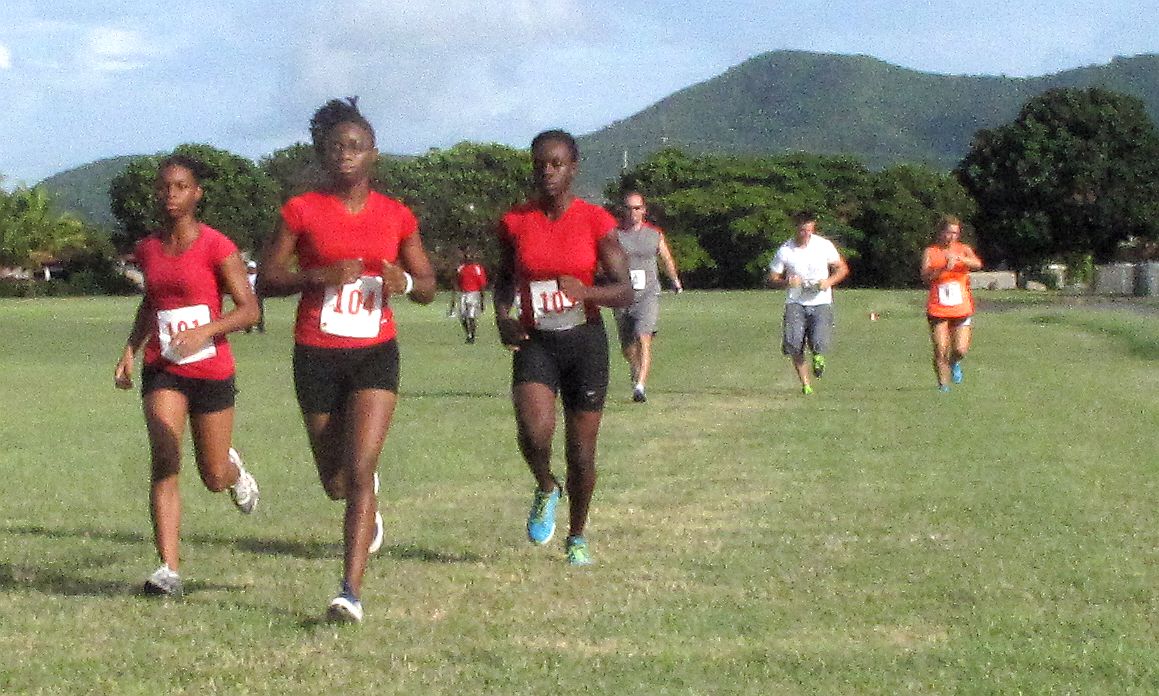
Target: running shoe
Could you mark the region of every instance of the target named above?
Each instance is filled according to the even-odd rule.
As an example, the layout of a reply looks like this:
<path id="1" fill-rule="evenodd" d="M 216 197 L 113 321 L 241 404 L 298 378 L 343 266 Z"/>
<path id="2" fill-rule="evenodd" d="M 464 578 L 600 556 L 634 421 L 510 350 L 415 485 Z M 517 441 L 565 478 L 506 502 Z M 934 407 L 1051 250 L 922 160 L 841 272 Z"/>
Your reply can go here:
<path id="1" fill-rule="evenodd" d="M 952 363 L 951 368 L 951 379 L 954 384 L 959 384 L 963 382 L 964 376 L 960 361 Z"/>
<path id="2" fill-rule="evenodd" d="M 555 511 L 562 494 L 558 483 L 549 494 L 536 489 L 527 522 L 527 532 L 529 540 L 536 544 L 541 545 L 548 543 L 554 535 L 555 527 Z"/>
<path id="3" fill-rule="evenodd" d="M 824 373 L 826 363 L 825 358 L 822 354 L 814 354 L 812 357 L 812 367 L 813 373 L 816 378 L 821 378 Z"/>
<path id="4" fill-rule="evenodd" d="M 374 523 L 375 525 L 374 534 L 368 548 L 368 553 L 373 554 L 380 550 L 384 540 L 384 523 L 380 512 L 376 511 Z"/>
<path id="5" fill-rule="evenodd" d="M 802 394 L 806 396 L 814 394 L 814 389 L 809 385 L 807 384 L 802 386 Z"/>
<path id="6" fill-rule="evenodd" d="M 368 554 L 374 554 L 381 548 L 384 538 L 384 523 L 380 512 L 376 508 L 375 519 L 374 521 L 375 525 L 374 535 L 368 548 Z M 379 472 L 375 471 L 373 480 L 374 482 L 374 493 L 377 498 L 380 486 Z"/>
<path id="7" fill-rule="evenodd" d="M 937 388 L 940 393 L 946 393 L 950 392 L 950 386 L 945 384 L 939 384 Z"/>
<path id="8" fill-rule="evenodd" d="M 334 623 L 360 623 L 364 615 L 360 601 L 347 586 L 343 583 L 342 591 L 329 603 L 326 616 L 327 620 Z"/>
<path id="9" fill-rule="evenodd" d="M 146 595 L 179 598 L 183 595 L 183 585 L 179 574 L 169 568 L 166 563 L 153 572 L 149 578 L 145 581 L 143 589 Z"/>
<path id="10" fill-rule="evenodd" d="M 232 446 L 229 450 L 229 459 L 237 468 L 239 473 L 237 481 L 230 488 L 230 496 L 238 510 L 245 514 L 250 514 L 255 510 L 259 500 L 259 489 L 256 480 L 245 468 L 239 453 Z"/>
<path id="11" fill-rule="evenodd" d="M 632 400 L 636 403 L 645 403 L 647 400 L 645 389 L 642 385 L 636 385 L 633 391 Z"/>
<path id="12" fill-rule="evenodd" d="M 590 553 L 589 547 L 583 536 L 569 536 L 566 543 L 567 560 L 570 565 L 575 566 L 587 566 L 593 563 Z"/>

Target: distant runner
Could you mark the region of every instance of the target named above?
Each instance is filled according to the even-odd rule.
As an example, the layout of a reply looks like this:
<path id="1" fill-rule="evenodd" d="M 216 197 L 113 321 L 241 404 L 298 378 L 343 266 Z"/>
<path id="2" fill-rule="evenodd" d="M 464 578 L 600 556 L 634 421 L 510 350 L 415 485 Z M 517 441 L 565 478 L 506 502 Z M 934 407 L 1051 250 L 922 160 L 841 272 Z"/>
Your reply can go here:
<path id="1" fill-rule="evenodd" d="M 802 212 L 795 215 L 796 235 L 781 246 L 770 263 L 768 281 L 775 287 L 788 289 L 783 321 L 782 352 L 791 359 L 804 395 L 811 395 L 814 391 L 810 381 L 810 370 L 805 358 L 806 347 L 812 351 L 812 375 L 819 378 L 823 375 L 826 365 L 824 353 L 828 350 L 833 332 L 832 288 L 848 276 L 849 270 L 845 260 L 830 241 L 816 234 L 816 215 L 810 212 Z"/>
<path id="2" fill-rule="evenodd" d="M 971 247 L 961 242 L 961 221 L 954 216 L 943 215 L 935 228 L 936 242 L 924 250 L 921 269 L 921 278 L 929 287 L 926 310 L 933 350 L 933 361 L 939 392 L 949 392 L 951 383 L 960 384 L 964 378 L 961 362 L 969 350 L 972 331 L 972 316 L 975 309 L 968 273 L 982 269 L 982 262 Z"/>
<path id="3" fill-rule="evenodd" d="M 397 402 L 400 364 L 396 324 L 391 304 L 405 296 L 415 303 L 428 304 L 435 298 L 435 276 L 423 246 L 416 217 L 405 205 L 372 189 L 370 182 L 378 156 L 374 130 L 352 99 L 330 101 L 317 110 L 309 123 L 313 147 L 327 179 L 325 187 L 289 199 L 281 210 L 281 223 L 259 267 L 259 291 L 268 296 L 300 295 L 294 333 L 293 370 L 295 390 L 321 485 L 331 499 L 345 501 L 343 575 L 339 591 L 327 607 L 328 620 L 355 623 L 363 619 L 361 592 L 368 556 L 381 546 L 384 534 L 382 517 L 378 509 L 378 464 Z"/>
<path id="4" fill-rule="evenodd" d="M 474 344 L 476 340 L 477 318 L 483 312 L 484 293 L 488 280 L 484 267 L 478 263 L 472 251 L 464 250 L 463 261 L 458 267 L 456 273 L 456 310 L 466 337 L 466 343 Z"/>
<path id="5" fill-rule="evenodd" d="M 652 362 L 652 345 L 658 322 L 660 286 L 657 257 L 663 261 L 665 272 L 678 294 L 683 290 L 672 254 L 660 229 L 646 222 L 647 210 L 643 196 L 637 192 L 628 192 L 623 201 L 626 212 L 625 226 L 617 230 L 620 242 L 628 258 L 630 277 L 634 293 L 633 303 L 628 307 L 614 310 L 622 352 L 629 365 L 633 391 L 633 402 L 646 403 L 646 385 Z"/>
<path id="6" fill-rule="evenodd" d="M 568 563 L 578 567 L 593 562 L 584 532 L 595 484 L 597 442 L 608 386 L 608 344 L 599 306 L 625 306 L 632 300 L 626 258 L 614 231 L 617 222 L 605 209 L 576 197 L 571 187 L 578 168 L 579 154 L 574 138 L 564 131 L 545 131 L 534 138 L 531 145 L 536 198 L 509 211 L 501 219 L 497 233 L 503 254 L 497 272 L 493 302 L 501 342 L 514 352 L 512 364 L 512 396 L 516 413 L 518 445 L 537 484 L 527 522 L 528 539 L 539 546 L 548 543 L 555 533 L 555 509 L 564 492 L 551 471 L 552 440 L 556 427 L 556 401 L 562 400 L 565 425 L 566 488 L 569 499 L 569 529 L 565 547 Z M 596 267 L 602 267 L 610 282 L 595 283 Z M 521 297 L 519 316 L 509 316 L 516 296 Z"/>
<path id="7" fill-rule="evenodd" d="M 131 389 L 135 353 L 144 349 L 141 390 L 151 455 L 150 508 L 156 549 L 162 564 L 144 583 L 145 594 L 178 597 L 184 592 L 179 567 L 181 501 L 178 484 L 186 420 L 190 425 L 196 462 L 203 485 L 212 492 L 228 491 L 240 512 L 252 513 L 260 499 L 257 483 L 245 468 L 232 443 L 235 400 L 235 362 L 225 334 L 254 325 L 258 318 L 257 300 L 246 278 L 244 264 L 234 241 L 196 219 L 196 209 L 203 196 L 201 180 L 203 165 L 189 156 L 173 155 L 160 162 L 154 191 L 163 222 L 161 229 L 143 238 L 136 246 L 135 256 L 145 279 L 145 293 L 114 375 L 116 388 Z M 223 313 L 222 293 L 229 293 L 235 308 Z"/>

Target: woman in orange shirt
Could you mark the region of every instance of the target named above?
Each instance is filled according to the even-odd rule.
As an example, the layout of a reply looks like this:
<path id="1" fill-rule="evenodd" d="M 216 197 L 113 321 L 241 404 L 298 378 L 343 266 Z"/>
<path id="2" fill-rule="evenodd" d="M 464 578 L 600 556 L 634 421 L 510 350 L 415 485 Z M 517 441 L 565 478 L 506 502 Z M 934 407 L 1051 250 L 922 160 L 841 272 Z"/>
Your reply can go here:
<path id="1" fill-rule="evenodd" d="M 950 382 L 961 383 L 963 379 L 961 361 L 968 352 L 971 336 L 971 319 L 974 312 L 974 304 L 969 281 L 969 273 L 981 269 L 982 263 L 972 248 L 960 241 L 962 223 L 955 216 L 943 215 L 936 226 L 936 242 L 924 250 L 920 277 L 930 288 L 927 301 L 927 316 L 933 348 L 933 363 L 940 392 L 949 391 Z"/>

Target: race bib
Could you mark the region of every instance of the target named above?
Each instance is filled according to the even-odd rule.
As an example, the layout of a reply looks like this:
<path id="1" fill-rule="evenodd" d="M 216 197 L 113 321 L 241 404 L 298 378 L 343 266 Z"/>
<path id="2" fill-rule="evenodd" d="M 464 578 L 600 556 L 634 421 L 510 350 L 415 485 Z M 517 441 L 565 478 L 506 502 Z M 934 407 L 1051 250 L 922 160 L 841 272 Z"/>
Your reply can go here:
<path id="1" fill-rule="evenodd" d="M 635 290 L 643 290 L 646 286 L 646 271 L 641 269 L 640 270 L 632 269 L 630 272 L 630 277 L 632 288 Z"/>
<path id="2" fill-rule="evenodd" d="M 184 358 L 180 358 L 171 352 L 170 347 L 172 337 L 179 332 L 199 327 L 208 324 L 211 319 L 209 306 L 205 305 L 196 305 L 167 310 L 158 310 L 157 315 L 158 335 L 162 356 L 169 361 L 180 365 L 202 361 L 216 356 L 216 347 L 214 341 L 210 340 L 196 352 Z"/>
<path id="3" fill-rule="evenodd" d="M 956 306 L 962 304 L 964 300 L 961 283 L 951 281 L 939 284 L 937 288 L 939 304 L 943 306 Z"/>
<path id="4" fill-rule="evenodd" d="M 362 276 L 357 280 L 339 287 L 327 287 L 320 317 L 320 328 L 323 333 L 344 337 L 357 338 L 376 338 L 379 334 L 383 309 L 383 278 L 376 276 Z"/>
<path id="5" fill-rule="evenodd" d="M 554 279 L 541 281 L 534 281 L 529 284 L 532 303 L 534 324 L 537 329 L 555 331 L 569 329 L 587 322 L 583 302 L 573 303 L 559 287 L 558 282 Z"/>

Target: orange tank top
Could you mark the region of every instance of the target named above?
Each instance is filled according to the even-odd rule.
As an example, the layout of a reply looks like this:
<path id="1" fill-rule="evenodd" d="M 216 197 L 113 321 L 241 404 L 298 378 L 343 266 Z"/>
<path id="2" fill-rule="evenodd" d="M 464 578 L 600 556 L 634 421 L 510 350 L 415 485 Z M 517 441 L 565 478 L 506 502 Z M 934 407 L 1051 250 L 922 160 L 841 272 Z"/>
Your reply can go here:
<path id="1" fill-rule="evenodd" d="M 962 318 L 970 316 L 974 313 L 974 302 L 970 288 L 968 268 L 960 261 L 952 268 L 945 268 L 948 253 L 960 258 L 970 253 L 969 246 L 955 241 L 947 249 L 935 244 L 927 248 L 927 254 L 931 267 L 943 269 L 931 280 L 926 309 L 928 316 L 938 318 Z"/>

